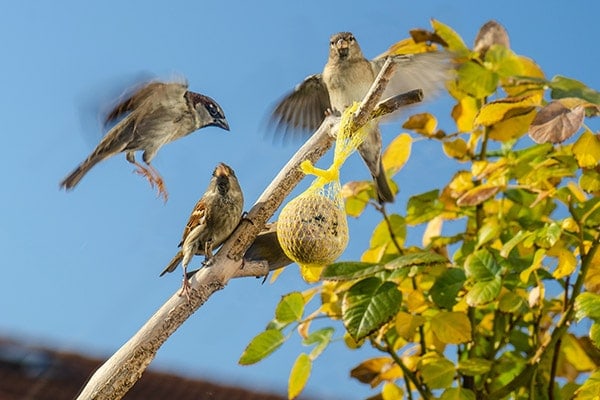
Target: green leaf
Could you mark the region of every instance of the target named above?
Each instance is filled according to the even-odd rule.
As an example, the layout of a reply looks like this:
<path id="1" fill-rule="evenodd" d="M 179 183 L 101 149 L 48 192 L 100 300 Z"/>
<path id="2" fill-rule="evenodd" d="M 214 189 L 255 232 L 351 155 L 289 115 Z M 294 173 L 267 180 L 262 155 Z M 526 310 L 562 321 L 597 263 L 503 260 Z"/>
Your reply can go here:
<path id="1" fill-rule="evenodd" d="M 520 296 L 513 292 L 506 292 L 501 297 L 498 305 L 498 309 L 503 312 L 516 314 L 522 311 L 525 305 L 524 299 Z"/>
<path id="2" fill-rule="evenodd" d="M 458 268 L 450 268 L 437 278 L 430 291 L 431 298 L 438 306 L 450 309 L 457 303 L 457 297 L 459 292 L 462 288 L 466 279 L 464 271 Z"/>
<path id="3" fill-rule="evenodd" d="M 598 349 L 600 349 L 600 324 L 598 323 L 592 323 L 591 327 L 590 328 L 589 336 L 591 340 Z"/>
<path id="4" fill-rule="evenodd" d="M 492 366 L 492 362 L 488 360 L 480 358 L 471 358 L 465 360 L 459 361 L 458 365 L 458 369 L 461 374 L 468 376 L 473 376 L 485 374 L 490 371 Z"/>
<path id="5" fill-rule="evenodd" d="M 474 392 L 468 389 L 460 388 L 449 388 L 444 391 L 439 400 L 476 400 L 476 396 L 475 396 Z"/>
<path id="6" fill-rule="evenodd" d="M 560 237 L 562 232 L 560 225 L 556 223 L 551 224 L 546 226 L 536 232 L 536 237 L 535 242 L 537 246 L 548 249 L 556 244 Z"/>
<path id="7" fill-rule="evenodd" d="M 500 292 L 502 285 L 502 281 L 500 277 L 496 277 L 491 280 L 478 281 L 469 291 L 466 296 L 466 300 L 468 305 L 473 307 L 484 304 L 488 303 L 496 299 Z"/>
<path id="8" fill-rule="evenodd" d="M 311 372 L 312 362 L 309 356 L 305 353 L 301 353 L 297 358 L 294 364 L 290 373 L 288 384 L 288 399 L 294 399 L 301 393 L 305 386 L 307 382 Z"/>
<path id="9" fill-rule="evenodd" d="M 431 360 L 420 368 L 422 378 L 425 384 L 431 389 L 440 389 L 447 388 L 452 385 L 456 371 L 453 363 L 445 358 L 439 357 L 434 360 Z"/>
<path id="10" fill-rule="evenodd" d="M 334 328 L 330 327 L 326 327 L 313 332 L 304 339 L 302 343 L 307 346 L 315 344 L 317 345 L 312 350 L 310 355 L 313 360 L 317 358 L 324 350 L 330 342 L 334 332 Z"/>
<path id="11" fill-rule="evenodd" d="M 549 84 L 551 91 L 551 96 L 553 99 L 557 99 L 569 97 L 575 97 L 583 99 L 595 104 L 600 105 L 600 93 L 588 87 L 581 82 L 573 79 L 561 76 L 555 76 Z"/>
<path id="12" fill-rule="evenodd" d="M 449 262 L 446 258 L 434 252 L 428 251 L 423 251 L 425 252 L 420 252 L 403 255 L 397 257 L 385 264 L 385 269 L 392 270 L 413 266 L 447 265 Z"/>
<path id="13" fill-rule="evenodd" d="M 481 280 L 491 280 L 499 274 L 501 267 L 492 253 L 486 249 L 481 249 L 470 255 L 467 258 L 464 265 L 467 278 L 472 278 L 478 281 Z"/>
<path id="14" fill-rule="evenodd" d="M 483 66 L 473 61 L 468 61 L 461 65 L 458 70 L 458 88 L 464 92 L 478 99 L 484 98 L 495 92 L 499 81 L 499 76 Z"/>
<path id="15" fill-rule="evenodd" d="M 583 172 L 579 180 L 579 184 L 582 190 L 588 193 L 600 192 L 600 173 L 594 170 L 585 169 Z"/>
<path id="16" fill-rule="evenodd" d="M 360 281 L 354 284 L 344 295 L 342 305 L 342 316 L 345 327 L 353 339 L 357 341 L 367 336 L 387 322 L 399 311 L 402 299 L 402 295 L 394 283 L 385 281 L 375 277 L 371 277 Z"/>
<path id="17" fill-rule="evenodd" d="M 321 276 L 322 280 L 351 280 L 374 275 L 375 273 L 385 270 L 384 265 L 380 264 L 363 262 L 340 262 L 331 264 L 325 268 Z"/>
<path id="18" fill-rule="evenodd" d="M 500 224 L 499 224 L 498 220 L 491 218 L 483 224 L 478 231 L 477 236 L 477 246 L 478 248 L 485 244 L 498 238 L 500 234 L 501 230 Z"/>
<path id="19" fill-rule="evenodd" d="M 439 200 L 439 190 L 431 190 L 433 191 L 410 197 L 407 206 L 407 210 L 406 223 L 410 225 L 414 225 L 427 222 L 440 214 L 443 210 L 444 206 Z"/>
<path id="20" fill-rule="evenodd" d="M 507 258 L 510 253 L 513 249 L 516 246 L 524 240 L 533 234 L 529 232 L 521 230 L 508 241 L 504 244 L 500 252 L 501 256 Z"/>
<path id="21" fill-rule="evenodd" d="M 432 317 L 430 322 L 432 331 L 441 342 L 448 344 L 454 344 L 465 343 L 471 340 L 471 324 L 467 315 L 461 312 L 450 312 L 442 311 Z"/>
<path id="22" fill-rule="evenodd" d="M 392 237 L 390 233 L 390 227 L 397 242 L 401 245 L 403 244 L 406 236 L 406 223 L 404 218 L 396 213 L 389 216 L 389 220 L 390 226 L 384 219 L 379 223 L 374 230 L 370 240 L 370 248 L 375 248 L 392 243 Z"/>
<path id="23" fill-rule="evenodd" d="M 600 392 L 600 369 L 594 372 L 587 378 L 583 384 L 575 393 L 574 400 L 582 400 L 597 399 Z"/>
<path id="24" fill-rule="evenodd" d="M 518 56 L 508 48 L 504 46 L 492 45 L 485 55 L 485 61 L 490 64 L 492 70 L 498 73 L 502 77 L 509 77 L 517 75 L 523 75 L 523 67 Z"/>
<path id="25" fill-rule="evenodd" d="M 285 337 L 281 331 L 274 329 L 269 329 L 260 333 L 252 339 L 242 354 L 238 362 L 240 365 L 250 365 L 262 360 L 272 353 L 284 343 Z"/>
<path id="26" fill-rule="evenodd" d="M 303 295 L 299 292 L 292 292 L 282 297 L 276 308 L 275 312 L 275 316 L 277 321 L 285 324 L 293 322 L 298 321 L 302 318 L 303 313 L 305 304 Z"/>
<path id="27" fill-rule="evenodd" d="M 580 320 L 586 317 L 591 319 L 596 322 L 600 321 L 600 295 L 594 293 L 588 292 L 584 292 L 579 294 L 575 300 L 575 315 L 578 320 Z"/>

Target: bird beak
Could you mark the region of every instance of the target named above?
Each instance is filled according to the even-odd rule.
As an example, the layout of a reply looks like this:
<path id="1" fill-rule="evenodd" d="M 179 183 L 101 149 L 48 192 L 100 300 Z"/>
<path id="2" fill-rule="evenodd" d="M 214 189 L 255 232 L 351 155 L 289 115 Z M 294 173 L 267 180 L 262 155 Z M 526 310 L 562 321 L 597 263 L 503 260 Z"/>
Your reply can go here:
<path id="1" fill-rule="evenodd" d="M 230 129 L 229 125 L 226 119 L 224 118 L 213 119 L 213 123 L 209 124 L 211 125 L 219 127 L 227 131 L 231 130 Z"/>
<path id="2" fill-rule="evenodd" d="M 215 169 L 214 176 L 219 177 L 226 177 L 230 175 L 229 172 L 229 171 L 226 165 L 222 163 L 219 163 Z"/>
<path id="3" fill-rule="evenodd" d="M 347 40 L 343 39 L 339 39 L 335 44 L 337 50 L 339 55 L 342 57 L 346 57 L 348 55 L 349 49 L 349 44 Z"/>

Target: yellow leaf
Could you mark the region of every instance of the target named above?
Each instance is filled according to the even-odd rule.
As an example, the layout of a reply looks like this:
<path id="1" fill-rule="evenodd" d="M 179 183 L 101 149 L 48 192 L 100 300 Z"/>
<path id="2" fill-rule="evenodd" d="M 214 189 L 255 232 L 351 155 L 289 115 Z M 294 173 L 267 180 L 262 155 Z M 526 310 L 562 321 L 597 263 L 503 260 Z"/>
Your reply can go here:
<path id="1" fill-rule="evenodd" d="M 372 388 L 376 386 L 384 380 L 388 380 L 392 381 L 403 376 L 400 368 L 390 357 L 377 357 L 364 361 L 356 367 L 351 370 L 351 376 L 363 383 L 370 384 Z"/>
<path id="2" fill-rule="evenodd" d="M 301 353 L 297 358 L 291 370 L 288 382 L 288 399 L 294 399 L 301 393 L 304 388 L 309 377 L 311 372 L 312 362 L 307 354 Z"/>
<path id="3" fill-rule="evenodd" d="M 503 142 L 519 138 L 528 132 L 529 127 L 536 115 L 536 110 L 532 107 L 529 111 L 519 115 L 515 115 L 505 119 L 491 126 L 488 132 L 488 137 L 491 139 Z"/>
<path id="4" fill-rule="evenodd" d="M 366 262 L 375 262 L 373 263 L 379 262 L 384 254 L 387 247 L 387 245 L 383 245 L 378 247 L 369 249 L 364 252 L 363 253 L 361 257 L 361 261 Z"/>
<path id="5" fill-rule="evenodd" d="M 442 311 L 431 318 L 431 328 L 440 341 L 449 344 L 454 344 L 465 343 L 471 340 L 471 324 L 469 319 L 466 314 L 459 312 L 448 312 Z"/>
<path id="6" fill-rule="evenodd" d="M 541 263 L 544 258 L 546 254 L 546 249 L 539 249 L 535 252 L 533 261 L 531 266 L 520 272 L 520 279 L 523 283 L 527 283 L 531 274 L 540 267 Z"/>
<path id="7" fill-rule="evenodd" d="M 304 280 L 309 283 L 314 283 L 319 281 L 320 277 L 325 266 L 321 265 L 309 264 L 299 264 L 301 274 Z"/>
<path id="8" fill-rule="evenodd" d="M 425 319 L 419 315 L 413 315 L 403 311 L 400 311 L 396 316 L 395 323 L 395 327 L 399 335 L 408 341 L 413 341 L 417 328 L 425 323 Z"/>
<path id="9" fill-rule="evenodd" d="M 455 199 L 459 198 L 463 194 L 474 187 L 473 176 L 470 172 L 466 171 L 458 171 L 454 176 L 448 185 L 448 189 L 450 190 L 450 196 Z"/>
<path id="10" fill-rule="evenodd" d="M 534 106 L 539 105 L 540 101 L 539 96 L 523 96 L 525 97 L 507 98 L 490 102 L 481 107 L 481 108 L 475 119 L 475 124 L 480 125 L 489 126 L 516 115 L 522 115 L 531 112 Z"/>
<path id="11" fill-rule="evenodd" d="M 385 151 L 382 158 L 384 169 L 389 177 L 393 176 L 395 174 L 403 167 L 410 156 L 411 151 L 412 139 L 409 134 L 401 134 L 396 137 L 388 146 Z"/>
<path id="12" fill-rule="evenodd" d="M 415 313 L 421 313 L 425 311 L 429 308 L 429 304 L 427 302 L 425 297 L 421 291 L 417 290 L 411 290 L 406 297 L 406 303 L 408 311 Z"/>
<path id="13" fill-rule="evenodd" d="M 467 159 L 468 153 L 468 147 L 466 142 L 462 138 L 458 138 L 452 141 L 443 141 L 443 149 L 446 155 L 452 158 L 462 161 Z"/>
<path id="14" fill-rule="evenodd" d="M 395 400 L 403 398 L 404 393 L 402 389 L 393 383 L 391 382 L 386 382 L 383 386 L 381 394 L 382 399 L 385 400 Z"/>
<path id="15" fill-rule="evenodd" d="M 440 37 L 446 42 L 448 46 L 448 50 L 455 53 L 459 55 L 465 55 L 471 52 L 470 51 L 465 44 L 462 38 L 452 29 L 448 26 L 432 18 L 431 24 L 436 34 Z"/>
<path id="16" fill-rule="evenodd" d="M 596 364 L 591 360 L 585 351 L 581 346 L 578 341 L 573 335 L 569 333 L 562 338 L 561 352 L 565 357 L 567 361 L 575 367 L 577 371 L 590 371 L 597 368 Z"/>
<path id="17" fill-rule="evenodd" d="M 561 279 L 572 274 L 575 269 L 577 265 L 577 260 L 573 253 L 567 249 L 559 246 L 555 246 L 548 250 L 547 254 L 550 256 L 556 257 L 558 261 L 557 267 L 552 275 L 557 279 Z"/>
<path id="18" fill-rule="evenodd" d="M 598 294 L 600 294 L 600 251 L 597 251 L 594 258 L 592 260 L 587 274 L 585 277 L 584 285 L 587 291 Z"/>
<path id="19" fill-rule="evenodd" d="M 597 136 L 588 130 L 586 130 L 578 139 L 574 144 L 572 149 L 579 166 L 583 168 L 590 168 L 596 166 L 600 161 L 600 141 Z"/>
<path id="20" fill-rule="evenodd" d="M 284 270 L 284 268 L 282 268 L 278 269 L 274 270 L 276 271 L 272 271 L 271 277 L 269 281 L 271 284 L 274 283 Z"/>
<path id="21" fill-rule="evenodd" d="M 437 125 L 437 120 L 432 114 L 428 113 L 421 113 L 410 116 L 409 119 L 401 126 L 405 129 L 409 129 L 414 131 L 430 137 L 433 136 L 436 131 Z"/>
<path id="22" fill-rule="evenodd" d="M 545 75 L 539 66 L 532 60 L 523 56 L 518 56 L 522 70 L 521 75 L 530 78 L 540 78 L 538 79 L 514 79 L 506 80 L 503 85 L 504 91 L 510 96 L 518 96 L 525 93 L 539 95 L 537 96 L 542 96 L 543 94 L 545 82 L 539 79 L 545 79 Z"/>
<path id="23" fill-rule="evenodd" d="M 422 242 L 423 247 L 426 247 L 430 245 L 432 238 L 440 236 L 444 219 L 440 216 L 438 216 L 429 221 L 426 227 L 425 231 L 423 235 Z"/>
<path id="24" fill-rule="evenodd" d="M 600 115 L 600 105 L 595 104 L 587 101 L 583 99 L 575 97 L 567 97 L 556 100 L 566 107 L 570 109 L 574 109 L 575 107 L 580 106 L 584 107 L 586 112 L 586 116 L 596 116 Z"/>
<path id="25" fill-rule="evenodd" d="M 391 45 L 389 49 L 378 57 L 376 58 L 392 55 L 414 54 L 435 51 L 437 47 L 426 42 L 415 42 L 413 38 L 406 38 L 395 43 Z"/>
<path id="26" fill-rule="evenodd" d="M 453 107 L 452 112 L 452 116 L 456 123 L 457 128 L 458 132 L 469 132 L 473 130 L 474 126 L 473 122 L 479 110 L 479 101 L 472 97 L 467 95 L 459 100 L 458 104 Z"/>

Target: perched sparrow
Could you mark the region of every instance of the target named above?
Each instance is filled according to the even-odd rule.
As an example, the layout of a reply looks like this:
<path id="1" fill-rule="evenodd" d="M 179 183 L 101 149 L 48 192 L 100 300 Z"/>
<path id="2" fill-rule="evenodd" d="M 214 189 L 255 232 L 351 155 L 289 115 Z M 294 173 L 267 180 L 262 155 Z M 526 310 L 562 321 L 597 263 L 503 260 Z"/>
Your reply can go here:
<path id="1" fill-rule="evenodd" d="M 277 237 L 277 222 L 267 224 L 266 229 L 260 233 L 258 235 L 255 240 L 245 253 L 243 259 L 246 262 L 252 262 L 267 261 L 270 272 L 293 263 L 293 261 L 289 259 L 282 249 Z"/>
<path id="2" fill-rule="evenodd" d="M 277 236 L 277 221 L 266 225 L 264 230 L 259 233 L 252 244 L 245 253 L 243 257 L 243 263 L 262 262 L 266 262 L 270 271 L 282 268 L 294 262 L 287 257 L 280 245 Z M 187 274 L 188 279 L 200 270 L 199 269 L 190 271 Z"/>
<path id="3" fill-rule="evenodd" d="M 183 232 L 182 240 L 179 245 L 181 249 L 170 262 L 160 276 L 168 272 L 173 272 L 181 261 L 183 268 L 183 284 L 182 293 L 188 294 L 189 284 L 186 275 L 188 265 L 195 254 L 205 255 L 207 262 L 213 256 L 212 251 L 223 243 L 230 235 L 237 226 L 242 216 L 243 204 L 243 193 L 233 170 L 221 162 L 215 169 L 212 178 L 206 191 L 200 200 L 196 203 Z"/>
<path id="4" fill-rule="evenodd" d="M 135 165 L 139 174 L 146 176 L 152 186 L 156 185 L 160 194 L 166 200 L 168 195 L 161 177 L 150 163 L 160 148 L 165 144 L 185 136 L 200 128 L 213 125 L 229 131 L 229 126 L 221 108 L 212 98 L 187 90 L 187 83 L 166 83 L 155 81 L 147 84 L 135 91 L 132 95 L 115 106 L 106 118 L 105 125 L 123 117 L 106 135 L 90 155 L 66 178 L 59 185 L 66 189 L 72 189 L 95 164 L 118 153 L 125 152 L 127 161 Z M 144 152 L 142 157 L 147 168 L 136 162 L 134 153 L 139 150 Z"/>
<path id="5" fill-rule="evenodd" d="M 329 57 L 322 73 L 309 76 L 289 94 L 281 100 L 274 110 L 272 118 L 278 128 L 283 128 L 287 134 L 292 130 L 299 130 L 312 132 L 317 129 L 322 122 L 328 109 L 340 113 L 355 101 L 361 101 L 367 93 L 386 60 L 385 54 L 370 61 L 366 59 L 352 33 L 344 32 L 331 35 Z M 424 53 L 420 54 L 392 56 L 393 61 L 399 64 L 383 95 L 385 98 L 415 89 L 422 89 L 426 99 L 439 89 L 447 79 L 450 68 L 448 55 L 441 53 Z M 379 202 L 393 202 L 394 196 L 387 181 L 381 160 L 381 138 L 379 129 L 375 128 L 370 133 L 358 150 L 369 169 L 374 179 Z"/>

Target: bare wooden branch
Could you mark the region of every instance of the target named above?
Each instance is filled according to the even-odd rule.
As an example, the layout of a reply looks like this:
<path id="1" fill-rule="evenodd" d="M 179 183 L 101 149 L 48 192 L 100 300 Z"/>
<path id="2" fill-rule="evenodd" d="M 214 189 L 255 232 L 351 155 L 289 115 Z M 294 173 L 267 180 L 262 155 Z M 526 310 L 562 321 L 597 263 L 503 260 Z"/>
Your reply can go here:
<path id="1" fill-rule="evenodd" d="M 254 239 L 290 192 L 302 179 L 304 175 L 299 166 L 302 161 L 309 160 L 314 163 L 331 147 L 339 122 L 339 117 L 328 117 L 317 131 L 298 151 L 269 185 L 232 235 L 215 255 L 210 266 L 203 268 L 190 279 L 191 289 L 189 302 L 177 292 L 142 326 L 140 330 L 97 370 L 76 399 L 121 399 L 139 378 L 155 356 L 160 347 L 176 329 L 217 291 L 224 287 L 232 277 L 243 275 L 239 272 L 242 262 L 242 256 Z M 394 63 L 386 63 L 372 89 L 354 118 L 354 126 L 359 127 L 366 123 L 385 88 L 393 71 Z M 248 268 L 266 275 L 268 271 L 258 265 L 247 265 Z"/>

